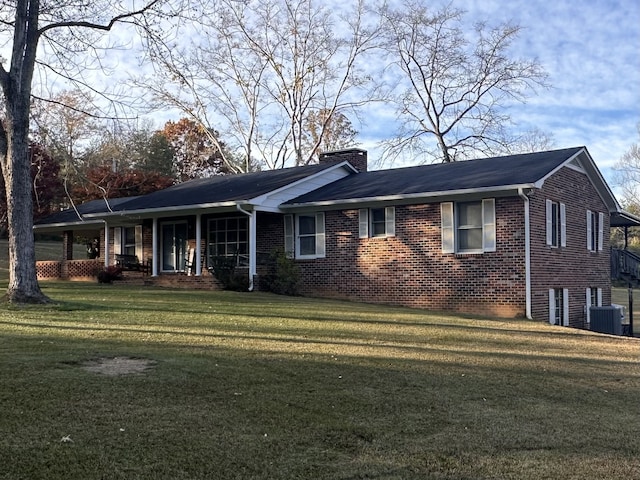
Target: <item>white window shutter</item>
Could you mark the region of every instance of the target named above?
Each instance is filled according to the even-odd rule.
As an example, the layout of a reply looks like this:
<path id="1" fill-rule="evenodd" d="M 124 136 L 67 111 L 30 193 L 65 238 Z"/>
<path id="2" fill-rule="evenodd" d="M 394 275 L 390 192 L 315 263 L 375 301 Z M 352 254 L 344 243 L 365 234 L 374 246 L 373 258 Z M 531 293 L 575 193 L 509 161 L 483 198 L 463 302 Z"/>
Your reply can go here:
<path id="1" fill-rule="evenodd" d="M 135 253 L 137 257 L 139 262 L 143 263 L 143 234 L 142 225 L 135 225 Z"/>
<path id="2" fill-rule="evenodd" d="M 122 254 L 122 231 L 121 227 L 114 227 L 114 237 L 113 246 L 114 258 L 115 260 L 115 255 Z"/>
<path id="3" fill-rule="evenodd" d="M 385 230 L 386 236 L 395 236 L 395 207 L 385 207 Z"/>
<path id="4" fill-rule="evenodd" d="M 602 288 L 597 288 L 597 306 L 602 306 L 602 296 L 603 292 Z"/>
<path id="5" fill-rule="evenodd" d="M 586 215 L 586 228 L 587 244 L 587 248 L 590 252 L 591 251 L 593 250 L 592 239 L 592 212 L 589 210 L 587 210 Z"/>
<path id="6" fill-rule="evenodd" d="M 598 212 L 598 244 L 597 249 L 598 251 L 602 251 L 603 247 L 604 235 L 604 215 L 601 211 L 599 214 Z"/>
<path id="7" fill-rule="evenodd" d="M 569 326 L 569 290 L 565 288 L 563 290 L 563 315 L 562 322 L 563 326 Z"/>
<path id="8" fill-rule="evenodd" d="M 284 215 L 284 243 L 285 253 L 287 257 L 292 258 L 294 257 L 295 250 L 294 233 L 293 215 Z"/>
<path id="9" fill-rule="evenodd" d="M 564 203 L 560 203 L 560 221 L 561 245 L 562 247 L 566 247 L 566 206 Z"/>
<path id="10" fill-rule="evenodd" d="M 443 202 L 441 205 L 441 227 L 442 249 L 442 253 L 454 253 L 454 229 L 453 206 L 453 202 Z"/>
<path id="11" fill-rule="evenodd" d="M 591 288 L 586 288 L 586 303 L 585 301 L 586 309 L 586 313 L 585 311 L 586 317 L 586 321 L 588 325 L 590 322 L 590 315 L 591 299 Z"/>
<path id="12" fill-rule="evenodd" d="M 359 209 L 359 238 L 367 238 L 369 235 L 369 226 L 368 209 Z"/>
<path id="13" fill-rule="evenodd" d="M 485 199 L 482 201 L 483 229 L 483 251 L 488 252 L 492 252 L 496 251 L 496 231 L 495 208 L 495 199 Z"/>
<path id="14" fill-rule="evenodd" d="M 546 201 L 546 245 L 552 245 L 553 241 L 553 236 L 552 227 L 553 223 L 552 212 L 552 201 L 548 199 Z"/>
<path id="15" fill-rule="evenodd" d="M 553 325 L 555 324 L 555 290 L 553 289 L 549 289 L 549 323 Z"/>
<path id="16" fill-rule="evenodd" d="M 325 257 L 325 217 L 323 212 L 318 212 L 320 213 L 316 213 L 316 257 Z"/>

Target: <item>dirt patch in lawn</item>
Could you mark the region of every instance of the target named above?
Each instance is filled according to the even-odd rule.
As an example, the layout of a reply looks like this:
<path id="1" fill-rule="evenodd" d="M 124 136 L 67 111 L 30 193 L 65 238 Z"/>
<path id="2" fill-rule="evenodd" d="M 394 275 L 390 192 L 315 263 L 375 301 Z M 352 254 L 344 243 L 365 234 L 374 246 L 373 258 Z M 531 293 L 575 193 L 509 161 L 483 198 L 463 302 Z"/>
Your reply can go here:
<path id="1" fill-rule="evenodd" d="M 155 366 L 155 361 L 143 358 L 125 357 L 103 357 L 83 362 L 80 366 L 90 372 L 111 376 L 115 376 L 144 373 Z"/>

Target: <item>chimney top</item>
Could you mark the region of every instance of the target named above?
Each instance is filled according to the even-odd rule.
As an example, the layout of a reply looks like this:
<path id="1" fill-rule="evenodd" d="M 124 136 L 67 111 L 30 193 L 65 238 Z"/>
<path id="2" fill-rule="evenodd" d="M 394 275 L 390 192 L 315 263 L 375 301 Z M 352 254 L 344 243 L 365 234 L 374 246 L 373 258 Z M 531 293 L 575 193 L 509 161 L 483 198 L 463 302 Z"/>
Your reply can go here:
<path id="1" fill-rule="evenodd" d="M 367 172 L 367 151 L 359 148 L 350 148 L 348 149 L 324 152 L 320 153 L 319 158 L 319 163 L 325 163 L 337 161 L 347 161 L 360 172 Z"/>

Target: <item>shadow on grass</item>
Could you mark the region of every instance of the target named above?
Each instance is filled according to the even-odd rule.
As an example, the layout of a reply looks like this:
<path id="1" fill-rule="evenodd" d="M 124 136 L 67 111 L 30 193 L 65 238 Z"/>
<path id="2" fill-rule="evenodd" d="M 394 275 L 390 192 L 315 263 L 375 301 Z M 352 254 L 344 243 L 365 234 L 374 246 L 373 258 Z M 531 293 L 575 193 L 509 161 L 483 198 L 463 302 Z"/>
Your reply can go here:
<path id="1" fill-rule="evenodd" d="M 598 376 L 570 358 L 562 359 L 565 369 L 558 369 L 557 359 L 544 357 L 528 363 L 506 355 L 500 362 L 487 351 L 478 357 L 487 361 L 470 361 L 468 355 L 424 348 L 425 358 L 406 358 L 399 354 L 358 354 L 360 346 L 384 350 L 388 347 L 341 340 L 330 341 L 286 337 L 277 341 L 285 345 L 309 344 L 305 351 L 260 347 L 263 340 L 270 346 L 273 338 L 259 336 L 253 349 L 241 336 L 209 335 L 235 341 L 232 345 L 198 343 L 186 332 L 160 331 L 155 339 L 134 339 L 118 328 L 119 338 L 103 338 L 112 328 L 94 330 L 95 337 L 78 339 L 37 325 L 38 333 L 3 334 L 0 368 L 0 431 L 0 457 L 11 460 L 0 465 L 1 478 L 106 478 L 176 478 L 304 478 L 327 479 L 368 478 L 613 478 L 638 472 L 638 412 L 626 408 L 637 398 L 638 376 L 619 377 L 614 362 L 598 364 Z M 109 378 L 77 368 L 72 362 L 101 355 L 147 357 L 157 362 L 155 369 L 147 374 Z M 164 342 L 164 335 L 180 335 L 182 342 Z"/>

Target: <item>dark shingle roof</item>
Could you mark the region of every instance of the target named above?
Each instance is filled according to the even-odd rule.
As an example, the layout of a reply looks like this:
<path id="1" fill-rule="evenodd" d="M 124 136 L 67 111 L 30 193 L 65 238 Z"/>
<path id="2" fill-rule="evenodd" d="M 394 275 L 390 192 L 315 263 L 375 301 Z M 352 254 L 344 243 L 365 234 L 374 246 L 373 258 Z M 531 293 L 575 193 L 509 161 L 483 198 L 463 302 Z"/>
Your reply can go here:
<path id="1" fill-rule="evenodd" d="M 150 209 L 204 205 L 247 200 L 276 190 L 328 168 L 333 164 L 314 165 L 243 174 L 223 176 L 188 181 L 138 198 L 122 204 L 115 210 L 122 211 L 133 211 Z"/>
<path id="2" fill-rule="evenodd" d="M 287 202 L 288 206 L 321 202 L 357 201 L 361 199 L 370 199 L 473 190 L 535 184 L 585 148 L 575 147 L 566 149 L 490 158 L 445 164 L 439 164 L 374 171 L 353 174 Z M 195 207 L 246 201 L 274 191 L 322 171 L 336 164 L 323 164 L 244 174 L 192 180 L 144 196 L 115 199 L 110 199 L 108 208 L 104 200 L 95 200 L 76 207 L 82 216 L 110 212 L 130 212 L 148 210 Z M 36 226 L 83 223 L 73 209 L 68 209 L 38 221 Z"/>
<path id="3" fill-rule="evenodd" d="M 109 208 L 116 209 L 124 203 L 135 200 L 140 197 L 122 197 L 124 198 L 109 199 L 107 204 L 104 199 L 90 201 L 77 206 L 75 210 L 71 208 L 58 212 L 52 214 L 36 222 L 35 225 L 44 225 L 70 223 L 82 223 L 83 219 L 79 218 L 77 214 L 83 215 L 95 213 L 103 213 L 109 211 Z"/>
<path id="4" fill-rule="evenodd" d="M 583 149 L 583 146 L 559 150 L 497 157 L 444 164 L 438 164 L 373 171 L 351 175 L 324 187 L 287 202 L 288 205 L 358 199 L 369 199 L 405 195 L 411 195 L 502 187 L 506 186 L 532 184 L 540 180 Z"/>

